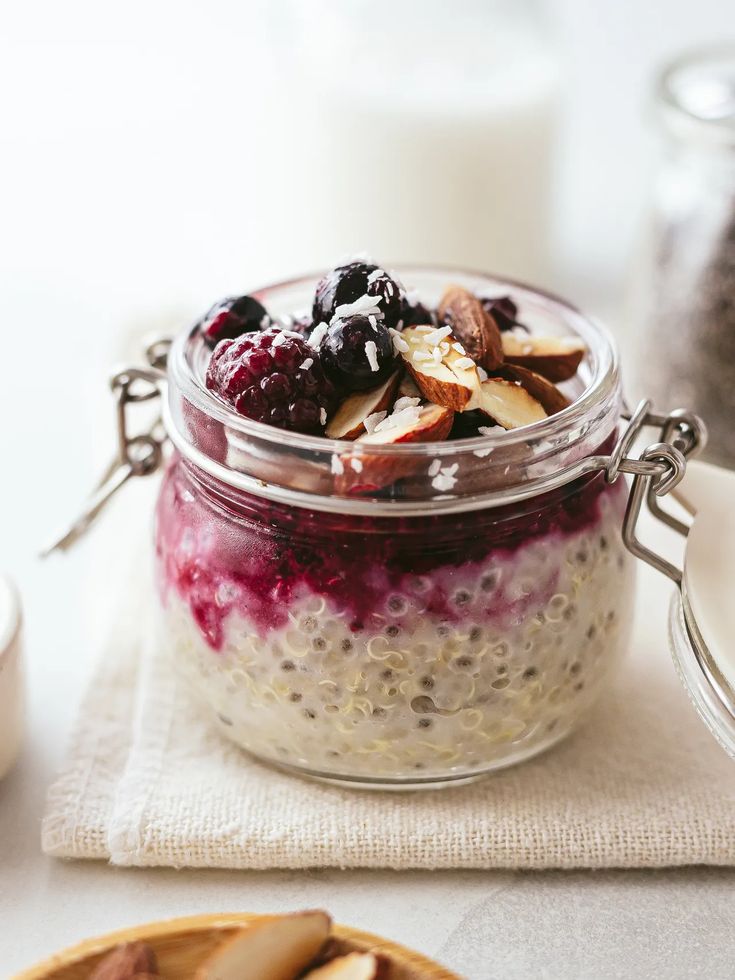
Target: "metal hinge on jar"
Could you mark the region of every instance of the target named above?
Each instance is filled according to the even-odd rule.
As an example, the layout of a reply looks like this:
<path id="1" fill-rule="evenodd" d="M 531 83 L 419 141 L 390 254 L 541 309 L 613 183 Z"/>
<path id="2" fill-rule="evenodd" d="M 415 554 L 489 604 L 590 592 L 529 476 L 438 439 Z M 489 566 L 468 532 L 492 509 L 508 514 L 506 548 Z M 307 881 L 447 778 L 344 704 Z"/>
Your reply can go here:
<path id="1" fill-rule="evenodd" d="M 146 429 L 134 434 L 131 425 L 131 408 L 146 403 L 154 405 L 161 396 L 162 386 L 166 379 L 165 368 L 171 338 L 157 338 L 144 349 L 148 367 L 129 367 L 117 372 L 110 380 L 110 387 L 115 401 L 117 450 L 76 519 L 58 535 L 40 553 L 45 557 L 56 551 L 65 551 L 77 542 L 86 532 L 109 501 L 131 478 L 151 475 L 159 469 L 163 460 L 163 448 L 167 438 L 159 411 L 155 412 Z"/>

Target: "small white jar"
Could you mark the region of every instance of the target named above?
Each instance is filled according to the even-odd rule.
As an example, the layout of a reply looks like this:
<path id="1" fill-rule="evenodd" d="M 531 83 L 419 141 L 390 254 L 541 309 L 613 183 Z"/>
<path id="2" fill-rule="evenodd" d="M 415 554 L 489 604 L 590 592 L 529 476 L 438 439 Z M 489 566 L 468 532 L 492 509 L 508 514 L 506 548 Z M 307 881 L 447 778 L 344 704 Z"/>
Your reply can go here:
<path id="1" fill-rule="evenodd" d="M 19 752 L 24 724 L 24 693 L 20 604 L 17 592 L 9 579 L 0 575 L 0 779 L 10 770 Z"/>

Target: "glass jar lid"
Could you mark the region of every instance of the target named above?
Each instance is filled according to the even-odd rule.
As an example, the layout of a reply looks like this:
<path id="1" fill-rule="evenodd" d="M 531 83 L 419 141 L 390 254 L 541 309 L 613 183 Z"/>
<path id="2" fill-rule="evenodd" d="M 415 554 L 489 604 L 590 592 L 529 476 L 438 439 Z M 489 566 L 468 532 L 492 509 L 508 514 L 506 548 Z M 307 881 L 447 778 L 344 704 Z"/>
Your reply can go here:
<path id="1" fill-rule="evenodd" d="M 735 473 L 707 464 L 697 462 L 689 464 L 685 478 L 673 494 L 694 518 L 688 530 L 680 588 L 673 600 L 670 613 L 670 640 L 675 664 L 695 706 L 712 733 L 728 752 L 735 758 L 735 605 L 733 601 L 733 585 L 735 581 Z"/>

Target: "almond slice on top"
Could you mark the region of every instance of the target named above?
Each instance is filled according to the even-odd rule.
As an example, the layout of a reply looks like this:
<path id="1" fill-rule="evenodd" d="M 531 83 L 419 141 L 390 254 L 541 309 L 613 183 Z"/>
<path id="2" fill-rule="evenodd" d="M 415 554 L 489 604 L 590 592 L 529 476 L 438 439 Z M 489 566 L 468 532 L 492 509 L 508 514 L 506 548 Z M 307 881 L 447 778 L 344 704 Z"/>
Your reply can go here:
<path id="1" fill-rule="evenodd" d="M 337 958 L 318 968 L 306 974 L 304 980 L 377 980 L 380 964 L 378 959 L 373 953 L 363 953 L 355 952 Z"/>
<path id="2" fill-rule="evenodd" d="M 220 945 L 197 971 L 194 980 L 291 980 L 302 973 L 316 957 L 328 938 L 331 925 L 330 917 L 323 911 L 307 911 L 258 921 L 240 930 Z"/>
<path id="3" fill-rule="evenodd" d="M 398 393 L 400 397 L 422 397 L 421 392 L 410 374 L 406 373 L 401 379 L 398 389 Z"/>
<path id="4" fill-rule="evenodd" d="M 505 364 L 499 372 L 503 378 L 507 380 L 520 382 L 527 392 L 540 403 L 548 415 L 554 415 L 569 406 L 570 401 L 551 381 L 539 374 L 519 365 Z"/>
<path id="5" fill-rule="evenodd" d="M 491 378 L 481 383 L 477 408 L 489 416 L 504 428 L 508 430 L 531 424 L 546 418 L 547 414 L 542 405 L 518 383 L 498 378 Z"/>
<path id="6" fill-rule="evenodd" d="M 487 370 L 493 371 L 503 362 L 503 351 L 501 333 L 494 318 L 486 311 L 481 302 L 473 293 L 461 286 L 451 285 L 445 291 L 439 303 L 438 312 L 440 322 L 446 320 L 452 327 L 452 332 L 457 341 L 464 347 L 468 356 Z"/>
<path id="7" fill-rule="evenodd" d="M 568 380 L 574 376 L 586 351 L 584 344 L 576 338 L 524 336 L 519 336 L 511 332 L 502 333 L 502 345 L 506 363 L 527 368 L 555 383 Z"/>
<path id="8" fill-rule="evenodd" d="M 338 456 L 339 464 L 334 468 L 336 492 L 342 494 L 364 490 L 373 490 L 389 486 L 397 480 L 410 476 L 425 464 L 420 457 L 402 457 L 395 455 L 375 455 L 375 447 L 416 442 L 442 441 L 447 438 L 452 427 L 455 412 L 443 406 L 424 405 L 408 407 L 395 412 L 380 423 L 371 433 L 360 436 L 354 443 L 355 451 Z M 358 453 L 361 446 L 371 447 L 374 453 L 363 455 Z"/>
<path id="9" fill-rule="evenodd" d="M 325 434 L 328 438 L 353 440 L 365 432 L 365 419 L 375 413 L 388 410 L 392 404 L 399 385 L 400 372 L 395 372 L 381 385 L 369 391 L 355 392 L 346 398 L 326 427 Z"/>
<path id="10" fill-rule="evenodd" d="M 428 401 L 460 412 L 467 407 L 479 383 L 479 377 L 475 366 L 466 355 L 461 355 L 450 345 L 457 340 L 450 334 L 442 338 L 445 343 L 444 349 L 432 340 L 432 332 L 427 333 L 419 328 L 409 328 L 401 334 L 408 346 L 408 350 L 400 354 L 419 391 Z"/>

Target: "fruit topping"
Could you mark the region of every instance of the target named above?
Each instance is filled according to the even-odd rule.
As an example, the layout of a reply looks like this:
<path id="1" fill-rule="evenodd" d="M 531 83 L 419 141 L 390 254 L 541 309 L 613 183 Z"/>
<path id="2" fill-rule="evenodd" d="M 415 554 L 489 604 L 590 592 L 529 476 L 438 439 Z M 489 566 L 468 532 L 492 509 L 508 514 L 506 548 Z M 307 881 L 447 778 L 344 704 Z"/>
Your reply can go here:
<path id="1" fill-rule="evenodd" d="M 401 352 L 403 360 L 421 393 L 428 401 L 459 411 L 467 409 L 480 381 L 477 368 L 467 355 L 463 346 L 456 341 L 449 325 L 438 328 L 414 327 L 406 330 L 400 335 L 408 349 Z"/>
<path id="2" fill-rule="evenodd" d="M 250 334 L 235 340 L 223 340 L 214 350 L 207 370 L 206 385 L 243 416 L 284 429 L 307 433 L 320 433 L 336 400 L 335 389 L 323 371 L 319 356 L 298 333 L 271 327 L 257 334 Z"/>
<path id="3" fill-rule="evenodd" d="M 199 323 L 199 329 L 209 347 L 213 348 L 223 339 L 234 339 L 244 334 L 261 330 L 271 325 L 271 320 L 264 306 L 252 296 L 246 295 L 238 297 L 230 297 L 220 301 L 212 307 Z"/>
<path id="4" fill-rule="evenodd" d="M 527 368 L 555 383 L 568 380 L 574 376 L 585 353 L 585 346 L 578 339 L 561 337 L 518 336 L 514 333 L 506 332 L 502 336 L 504 358 L 507 363 Z"/>
<path id="5" fill-rule="evenodd" d="M 492 371 L 502 363 L 503 351 L 500 332 L 494 319 L 484 308 L 480 300 L 468 290 L 462 287 L 453 285 L 446 288 L 439 305 L 439 321 L 450 326 L 452 334 L 465 350 L 466 355 L 488 371 Z"/>
<path id="6" fill-rule="evenodd" d="M 496 378 L 491 378 L 481 383 L 478 401 L 478 408 L 505 429 L 513 429 L 528 425 L 546 418 L 547 414 L 542 406 L 520 383 Z"/>
<path id="7" fill-rule="evenodd" d="M 456 439 L 475 438 L 487 434 L 487 430 L 493 427 L 497 427 L 495 423 L 482 411 L 477 409 L 469 411 L 455 413 L 453 424 L 450 434 L 450 439 L 454 440 Z"/>
<path id="8" fill-rule="evenodd" d="M 404 298 L 401 311 L 401 325 L 403 329 L 410 326 L 427 325 L 436 326 L 437 319 L 435 314 L 419 300 L 415 294 L 407 294 Z"/>
<path id="9" fill-rule="evenodd" d="M 394 370 L 395 355 L 391 335 L 377 314 L 361 314 L 357 313 L 343 318 L 335 318 L 323 335 L 319 348 L 324 368 L 331 380 L 346 391 L 355 391 L 373 388 Z M 316 334 L 315 330 L 309 341 L 313 344 Z"/>
<path id="10" fill-rule="evenodd" d="M 345 317 L 353 313 L 372 311 L 376 315 L 381 316 L 386 327 L 397 327 L 401 316 L 403 301 L 403 291 L 399 284 L 380 267 L 359 260 L 339 267 L 326 274 L 317 285 L 313 309 L 313 323 L 330 323 L 334 317 Z"/>
<path id="11" fill-rule="evenodd" d="M 392 405 L 398 387 L 400 374 L 396 372 L 376 388 L 366 391 L 355 392 L 346 398 L 339 407 L 327 426 L 325 434 L 328 438 L 353 440 L 368 430 L 366 426 L 373 426 L 384 419 Z"/>
<path id="12" fill-rule="evenodd" d="M 528 328 L 517 320 L 518 311 L 517 304 L 512 300 L 510 296 L 503 296 L 501 297 L 489 298 L 485 297 L 480 300 L 484 309 L 494 320 L 498 328 L 501 332 L 505 332 L 514 328 L 519 328 L 524 331 L 528 332 Z"/>

